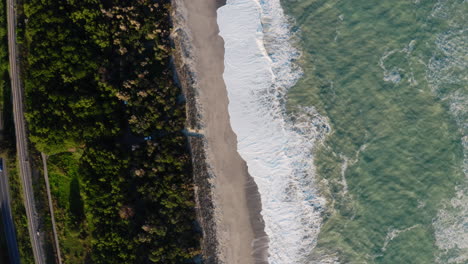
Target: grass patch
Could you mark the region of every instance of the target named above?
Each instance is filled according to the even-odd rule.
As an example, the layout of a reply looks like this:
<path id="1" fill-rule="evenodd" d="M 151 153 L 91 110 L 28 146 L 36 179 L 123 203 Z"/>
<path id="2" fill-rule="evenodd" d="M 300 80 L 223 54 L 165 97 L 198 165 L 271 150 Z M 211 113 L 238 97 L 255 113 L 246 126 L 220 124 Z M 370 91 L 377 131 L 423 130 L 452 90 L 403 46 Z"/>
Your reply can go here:
<path id="1" fill-rule="evenodd" d="M 78 171 L 79 167 L 79 159 L 81 155 L 81 151 L 80 150 L 70 153 L 62 153 L 51 156 L 48 161 L 49 178 L 55 213 L 60 245 L 64 263 L 71 264 L 80 264 L 85 263 L 90 252 L 91 242 L 91 238 L 87 230 L 89 230 L 84 212 L 83 197 L 81 193 L 81 185 Z"/>

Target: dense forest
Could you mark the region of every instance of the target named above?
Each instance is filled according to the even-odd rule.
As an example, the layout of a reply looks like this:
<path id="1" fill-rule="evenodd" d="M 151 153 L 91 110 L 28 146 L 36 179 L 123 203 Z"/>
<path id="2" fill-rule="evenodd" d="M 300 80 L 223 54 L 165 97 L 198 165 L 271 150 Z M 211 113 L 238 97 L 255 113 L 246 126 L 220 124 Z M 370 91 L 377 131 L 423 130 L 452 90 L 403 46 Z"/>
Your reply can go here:
<path id="1" fill-rule="evenodd" d="M 57 200 L 58 219 L 68 223 L 59 223 L 62 252 L 65 263 L 192 263 L 199 253 L 199 235 L 196 231 L 190 158 L 186 139 L 182 133 L 185 120 L 185 111 L 180 89 L 174 84 L 170 63 L 171 49 L 170 40 L 169 1 L 140 0 L 136 1 L 114 0 L 101 1 L 97 0 L 24 0 L 24 27 L 22 31 L 22 64 L 30 139 L 36 149 L 50 156 L 49 162 L 57 177 L 68 178 L 70 186 L 65 195 L 61 191 L 60 180 L 50 179 L 58 185 L 53 191 Z M 65 242 L 67 233 L 77 233 L 83 252 L 75 252 Z"/>
<path id="2" fill-rule="evenodd" d="M 1 1 L 0 4 L 0 106 L 3 111 L 3 103 L 4 99 L 3 94 L 6 89 L 8 89 L 7 85 L 9 84 L 9 66 L 8 53 L 7 30 L 7 25 L 6 6 L 4 1 Z"/>

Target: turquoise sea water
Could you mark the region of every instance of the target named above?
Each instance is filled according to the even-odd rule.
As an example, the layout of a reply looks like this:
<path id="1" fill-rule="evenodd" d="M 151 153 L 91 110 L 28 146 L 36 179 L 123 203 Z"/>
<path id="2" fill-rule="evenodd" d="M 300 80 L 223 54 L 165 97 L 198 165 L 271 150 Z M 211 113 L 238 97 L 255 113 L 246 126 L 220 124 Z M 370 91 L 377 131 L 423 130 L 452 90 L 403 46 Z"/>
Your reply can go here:
<path id="1" fill-rule="evenodd" d="M 288 110 L 294 111 L 301 106 L 314 106 L 320 114 L 328 118 L 331 130 L 325 142 L 314 151 L 318 185 L 328 201 L 316 248 L 310 252 L 309 263 L 325 263 L 326 259 L 346 263 L 389 263 L 393 264 L 468 263 L 468 185 L 467 174 L 468 138 L 468 12 L 468 2 L 463 0 L 282 0 L 283 9 L 292 19 L 293 30 L 296 34 L 297 48 L 303 52 L 298 63 L 305 74 L 288 93 Z"/>

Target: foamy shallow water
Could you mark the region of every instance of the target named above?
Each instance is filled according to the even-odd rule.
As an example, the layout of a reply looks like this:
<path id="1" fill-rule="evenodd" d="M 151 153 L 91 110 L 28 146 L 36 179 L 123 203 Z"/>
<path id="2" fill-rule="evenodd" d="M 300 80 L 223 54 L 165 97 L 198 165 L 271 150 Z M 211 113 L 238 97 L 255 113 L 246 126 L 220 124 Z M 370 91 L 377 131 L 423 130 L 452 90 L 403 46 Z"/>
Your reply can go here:
<path id="1" fill-rule="evenodd" d="M 313 177 L 314 172 L 312 150 L 318 138 L 322 138 L 323 128 L 328 128 L 326 120 L 318 115 L 312 108 L 307 110 L 307 118 L 301 118 L 302 122 L 291 124 L 284 113 L 285 92 L 300 78 L 300 71 L 294 67 L 292 62 L 298 53 L 289 43 L 288 27 L 280 5 L 279 0 L 260 1 L 254 0 L 228 0 L 226 5 L 218 9 L 218 22 L 221 35 L 225 42 L 225 71 L 223 76 L 228 90 L 230 122 L 238 138 L 238 152 L 247 163 L 249 172 L 258 186 L 262 201 L 262 213 L 265 223 L 265 228 L 270 240 L 269 249 L 269 264 L 287 264 L 302 263 L 313 248 L 321 225 L 320 211 L 324 204 L 324 200 L 317 196 L 314 188 Z"/>

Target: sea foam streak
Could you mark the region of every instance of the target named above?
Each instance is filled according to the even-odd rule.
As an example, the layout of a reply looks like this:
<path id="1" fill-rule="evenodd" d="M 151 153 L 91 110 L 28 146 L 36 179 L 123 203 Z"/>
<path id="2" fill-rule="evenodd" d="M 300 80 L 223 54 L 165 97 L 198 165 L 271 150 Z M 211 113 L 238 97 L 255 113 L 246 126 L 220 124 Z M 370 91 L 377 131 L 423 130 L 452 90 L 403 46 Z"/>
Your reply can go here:
<path id="1" fill-rule="evenodd" d="M 229 110 L 232 127 L 238 138 L 238 149 L 240 154 L 247 163 L 250 175 L 254 178 L 258 186 L 262 201 L 262 213 L 269 238 L 269 264 L 287 264 L 302 263 L 316 244 L 316 240 L 321 224 L 320 212 L 325 202 L 316 195 L 313 182 L 314 173 L 312 151 L 314 145 L 329 129 L 325 119 L 321 117 L 312 109 L 303 109 L 305 113 L 294 123 L 288 120 L 284 110 L 285 93 L 297 80 L 301 74 L 294 66 L 292 62 L 298 53 L 289 43 L 290 38 L 287 24 L 278 0 L 259 1 L 255 0 L 228 0 L 226 5 L 218 10 L 218 22 L 220 29 L 220 35 L 225 39 L 225 71 L 223 76 L 227 86 L 229 101 Z"/>

